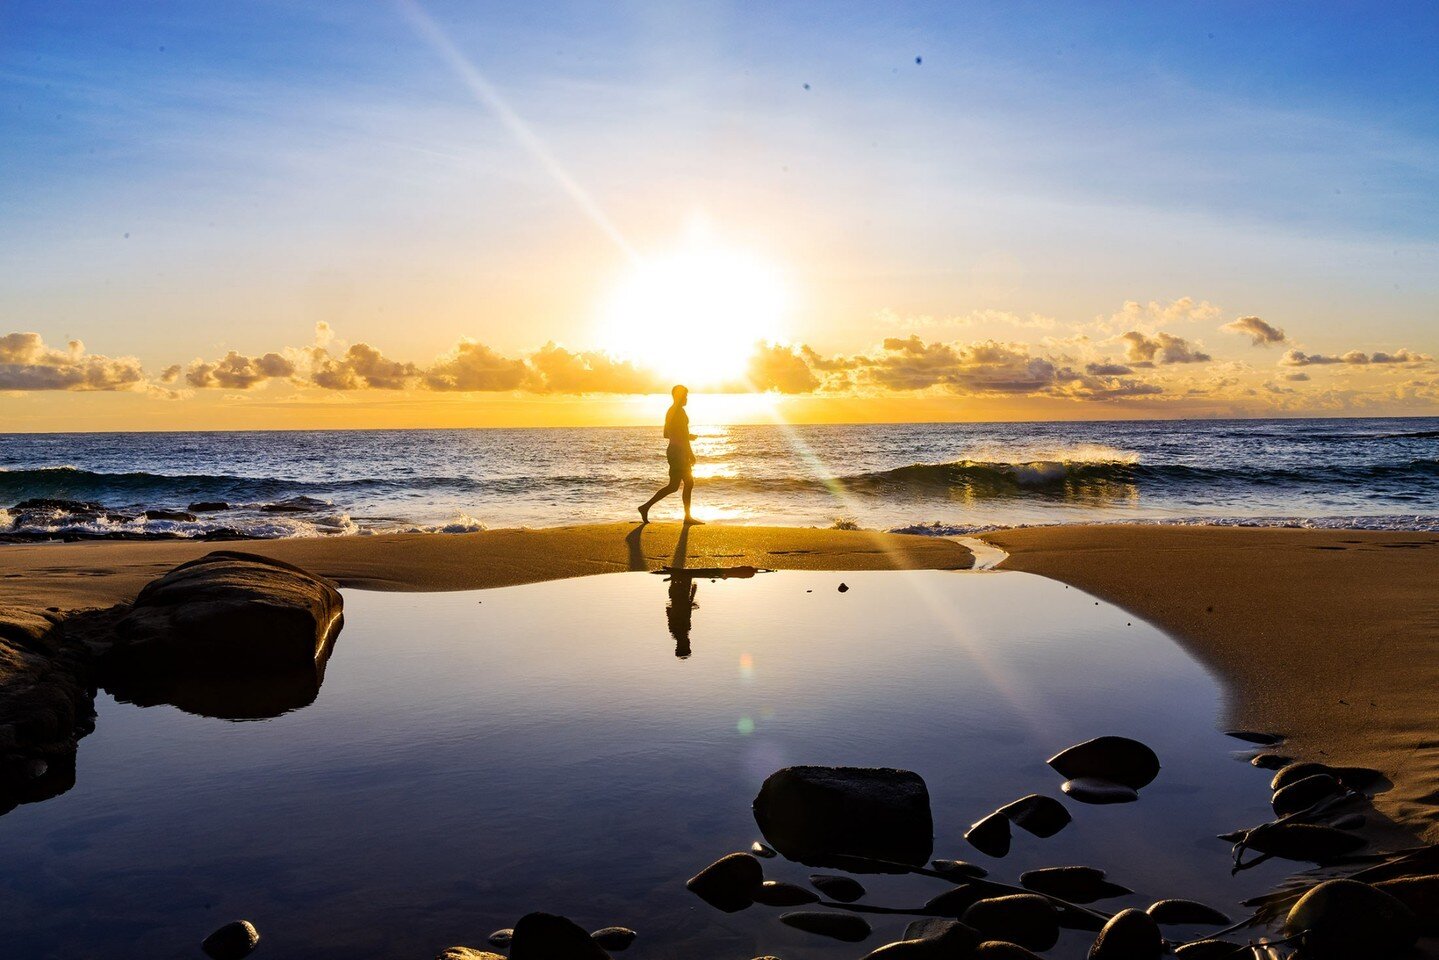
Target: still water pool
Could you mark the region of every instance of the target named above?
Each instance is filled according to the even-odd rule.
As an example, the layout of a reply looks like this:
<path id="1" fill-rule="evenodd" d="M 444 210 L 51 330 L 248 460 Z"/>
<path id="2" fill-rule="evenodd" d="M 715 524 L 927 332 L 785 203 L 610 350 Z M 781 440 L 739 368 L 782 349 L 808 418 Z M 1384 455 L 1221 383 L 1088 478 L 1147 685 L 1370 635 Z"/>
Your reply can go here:
<path id="1" fill-rule="evenodd" d="M 536 908 L 567 915 L 589 928 L 621 923 L 641 933 L 627 958 L 857 957 L 901 932 L 906 918 L 875 916 L 875 936 L 856 947 L 786 929 L 769 907 L 722 915 L 686 892 L 683 881 L 706 863 L 759 837 L 749 805 L 766 775 L 788 764 L 899 766 L 922 774 L 934 801 L 935 855 L 979 862 L 1004 881 L 1039 865 L 1093 864 L 1139 894 L 1099 905 L 1112 910 L 1165 897 L 1197 897 L 1238 915 L 1237 901 L 1266 889 L 1288 869 L 1273 863 L 1231 879 L 1227 848 L 1214 834 L 1269 819 L 1266 775 L 1233 758 L 1240 744 L 1217 733 L 1221 692 L 1212 678 L 1158 630 L 1063 584 L 1015 572 L 777 573 L 746 580 L 698 581 L 694 602 L 657 575 L 621 574 L 487 591 L 439 594 L 346 592 L 346 621 L 314 703 L 268 719 L 234 722 L 162 706 L 142 708 L 100 695 L 96 731 L 81 742 L 74 789 L 0 817 L 0 921 L 7 957 L 126 960 L 198 956 L 198 940 L 228 919 L 251 918 L 264 936 L 258 957 L 361 960 L 426 960 L 451 943 L 483 946 L 486 935 Z M 1105 733 L 1137 737 L 1157 750 L 1165 769 L 1135 804 L 1095 808 L 1067 801 L 1075 822 L 1048 841 L 1016 831 L 1013 851 L 1001 861 L 981 856 L 960 839 L 968 823 L 1027 792 L 1062 795 L 1045 758 L 1069 744 Z M 866 877 L 870 903 L 916 905 L 944 888 L 925 877 Z M 809 868 L 771 859 L 766 875 L 803 883 Z M 1078 938 L 1049 954 L 1083 956 Z"/>

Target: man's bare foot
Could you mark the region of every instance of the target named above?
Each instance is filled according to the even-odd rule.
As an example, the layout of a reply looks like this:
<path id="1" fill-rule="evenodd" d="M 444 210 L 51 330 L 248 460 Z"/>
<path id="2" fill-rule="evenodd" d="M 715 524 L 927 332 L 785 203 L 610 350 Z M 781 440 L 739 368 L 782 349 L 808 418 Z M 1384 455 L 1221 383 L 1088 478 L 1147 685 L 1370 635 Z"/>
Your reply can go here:
<path id="1" fill-rule="evenodd" d="M 686 516 L 683 521 L 684 525 L 704 525 L 706 521 L 699 520 L 690 516 Z"/>
<path id="2" fill-rule="evenodd" d="M 648 508 L 645 506 L 640 506 L 638 509 L 643 524 L 648 524 Z"/>

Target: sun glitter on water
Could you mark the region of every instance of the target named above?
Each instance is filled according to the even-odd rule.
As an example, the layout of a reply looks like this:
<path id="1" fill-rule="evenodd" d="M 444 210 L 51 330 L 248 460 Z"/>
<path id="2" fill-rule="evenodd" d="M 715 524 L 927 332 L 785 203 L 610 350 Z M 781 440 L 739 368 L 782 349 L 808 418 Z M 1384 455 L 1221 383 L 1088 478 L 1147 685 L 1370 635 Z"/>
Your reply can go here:
<path id="1" fill-rule="evenodd" d="M 743 251 L 709 246 L 692 246 L 681 251 L 641 261 L 620 281 L 605 304 L 601 319 L 601 340 L 606 350 L 672 380 L 700 388 L 741 383 L 757 341 L 783 339 L 790 294 L 776 266 Z"/>

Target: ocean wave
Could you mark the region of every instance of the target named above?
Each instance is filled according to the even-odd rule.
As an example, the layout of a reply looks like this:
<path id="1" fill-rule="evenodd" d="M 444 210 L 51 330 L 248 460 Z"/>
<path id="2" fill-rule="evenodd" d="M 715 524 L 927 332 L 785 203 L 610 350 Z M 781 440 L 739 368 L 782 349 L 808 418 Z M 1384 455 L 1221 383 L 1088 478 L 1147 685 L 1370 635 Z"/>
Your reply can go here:
<path id="1" fill-rule="evenodd" d="M 990 523 L 958 524 L 935 521 L 910 524 L 889 528 L 890 533 L 940 537 L 970 536 L 1010 529 L 1022 529 L 1040 527 L 1081 526 L 1094 523 L 1117 522 L 1128 525 L 1151 526 L 1204 526 L 1410 532 L 1439 532 L 1439 515 L 1423 514 L 1386 514 L 1380 515 L 1288 516 L 1184 516 L 1153 518 L 1127 518 L 1115 520 L 1082 519 L 1027 523 L 999 524 Z"/>

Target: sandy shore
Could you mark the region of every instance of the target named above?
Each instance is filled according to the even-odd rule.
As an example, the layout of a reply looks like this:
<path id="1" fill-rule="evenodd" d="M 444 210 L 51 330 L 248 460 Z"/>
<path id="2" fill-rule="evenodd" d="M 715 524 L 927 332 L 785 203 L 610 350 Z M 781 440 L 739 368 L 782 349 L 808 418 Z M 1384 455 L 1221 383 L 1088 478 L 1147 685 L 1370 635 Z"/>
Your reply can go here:
<path id="1" fill-rule="evenodd" d="M 219 549 L 241 550 L 291 562 L 352 588 L 402 591 L 435 591 L 498 587 L 607 572 L 652 570 L 665 566 L 709 567 L 750 565 L 764 568 L 824 570 L 966 569 L 972 560 L 966 548 L 947 540 L 864 531 L 738 526 L 616 523 L 557 528 L 496 530 L 470 534 L 420 534 L 207 543 L 179 541 L 145 542 L 91 542 L 0 546 L 0 602 L 23 607 L 73 609 L 105 607 L 129 600 L 149 581 L 177 564 Z"/>
<path id="2" fill-rule="evenodd" d="M 1439 559 L 1439 536 L 1430 534 L 1270 529 L 1101 526 L 1036 528 L 1001 532 L 984 537 L 1012 554 L 1001 568 L 1028 571 L 1061 580 L 1120 606 L 1170 632 L 1221 679 L 1229 692 L 1228 723 L 1235 727 L 1280 732 L 1291 738 L 1280 750 L 1306 759 L 1379 768 L 1394 780 L 1394 789 L 1377 797 L 1376 808 L 1427 841 L 1439 841 Z"/>

